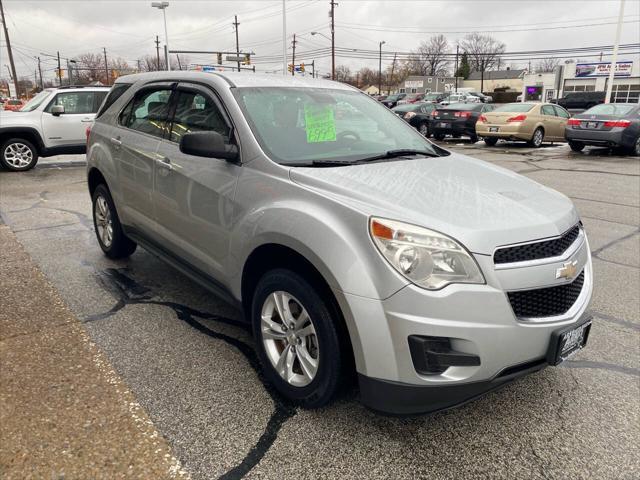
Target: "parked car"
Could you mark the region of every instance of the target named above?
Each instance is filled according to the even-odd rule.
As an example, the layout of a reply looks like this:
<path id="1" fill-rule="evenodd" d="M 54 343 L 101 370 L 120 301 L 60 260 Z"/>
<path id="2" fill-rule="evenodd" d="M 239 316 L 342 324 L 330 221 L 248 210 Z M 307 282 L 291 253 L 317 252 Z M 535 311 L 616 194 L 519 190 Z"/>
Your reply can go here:
<path id="1" fill-rule="evenodd" d="M 377 95 L 379 96 L 375 96 L 375 99 L 380 102 L 382 102 L 387 99 L 387 95 Z"/>
<path id="2" fill-rule="evenodd" d="M 473 144 L 478 141 L 475 126 L 481 114 L 489 112 L 494 109 L 493 105 L 472 103 L 458 103 L 447 106 L 438 107 L 434 112 L 432 118 L 432 131 L 433 135 L 436 140 L 442 140 L 448 135 L 455 137 L 468 136 Z"/>
<path id="3" fill-rule="evenodd" d="M 407 94 L 404 98 L 399 100 L 397 103 L 397 105 L 420 102 L 423 100 L 426 94 L 424 93 L 415 93 L 411 94 Z"/>
<path id="4" fill-rule="evenodd" d="M 15 112 L 20 110 L 24 105 L 25 104 L 22 100 L 16 99 L 10 99 L 5 102 L 4 102 L 3 106 L 5 111 L 11 111 Z"/>
<path id="5" fill-rule="evenodd" d="M 483 103 L 490 103 L 493 101 L 493 97 L 484 94 L 480 92 L 468 92 L 468 95 L 474 96 L 479 98 Z"/>
<path id="6" fill-rule="evenodd" d="M 632 155 L 640 156 L 640 106 L 636 104 L 610 104 L 597 105 L 582 113 L 575 116 L 568 121 L 565 130 L 565 137 L 573 151 L 580 152 L 586 145 L 597 146 L 603 146 L 623 149 Z"/>
<path id="7" fill-rule="evenodd" d="M 448 97 L 449 93 L 435 92 L 428 92 L 422 100 L 426 102 L 439 103 L 447 97 Z"/>
<path id="8" fill-rule="evenodd" d="M 476 124 L 476 134 L 484 139 L 485 143 L 489 146 L 495 145 L 499 139 L 515 141 L 527 141 L 531 146 L 536 148 L 541 146 L 543 142 L 554 141 L 564 142 L 564 129 L 570 114 L 560 106 L 547 103 L 509 103 L 496 108 L 491 112 L 483 113 L 479 118 Z"/>
<path id="9" fill-rule="evenodd" d="M 591 324 L 588 309 L 593 283 L 590 250 L 580 218 L 570 199 L 525 177 L 435 146 L 392 112 L 348 85 L 317 79 L 269 75 L 173 71 L 120 76 L 113 88 L 125 92 L 98 116 L 88 138 L 87 169 L 97 241 L 108 258 L 125 258 L 140 245 L 244 312 L 244 318 L 251 323 L 263 376 L 284 398 L 310 409 L 328 404 L 352 377 L 358 378 L 361 402 L 375 410 L 398 414 L 412 414 L 443 409 L 474 398 L 529 373 L 562 362 L 585 345 Z M 357 121 L 334 123 L 332 112 L 338 103 L 347 103 L 361 113 Z"/>
<path id="10" fill-rule="evenodd" d="M 406 121 L 427 138 L 431 136 L 431 116 L 436 107 L 433 103 L 426 102 L 422 103 L 406 104 L 395 106 L 392 111 Z"/>
<path id="11" fill-rule="evenodd" d="M 64 154 L 83 154 L 86 150 L 86 129 L 93 121 L 97 111 L 109 91 L 109 87 L 61 87 L 43 90 L 24 105 L 20 111 L 9 114 L 3 114 L 0 118 L 0 166 L 13 171 L 24 171 L 33 168 L 40 157 Z"/>
<path id="12" fill-rule="evenodd" d="M 396 106 L 399 100 L 401 100 L 405 98 L 407 94 L 405 93 L 396 93 L 398 94 L 393 94 L 388 96 L 382 103 L 386 105 L 390 109 Z"/>
<path id="13" fill-rule="evenodd" d="M 600 91 L 585 91 L 581 92 L 573 92 L 567 93 L 562 97 L 553 102 L 566 109 L 588 109 L 598 104 L 604 103 L 606 95 L 606 92 Z"/>
<path id="14" fill-rule="evenodd" d="M 481 101 L 478 97 L 465 93 L 452 93 L 449 95 L 440 102 L 441 105 L 447 105 L 461 103 L 481 103 Z"/>

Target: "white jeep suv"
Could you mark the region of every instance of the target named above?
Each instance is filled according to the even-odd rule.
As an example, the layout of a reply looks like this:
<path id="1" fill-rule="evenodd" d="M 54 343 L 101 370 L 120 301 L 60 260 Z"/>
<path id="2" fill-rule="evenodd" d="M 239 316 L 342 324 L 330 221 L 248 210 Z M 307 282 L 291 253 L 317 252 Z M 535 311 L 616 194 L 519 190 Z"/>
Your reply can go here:
<path id="1" fill-rule="evenodd" d="M 100 107 L 109 91 L 109 87 L 70 86 L 43 90 L 32 99 L 18 112 L 0 112 L 0 166 L 13 171 L 23 171 L 31 169 L 36 165 L 38 158 L 62 154 L 81 154 L 86 152 L 86 128 L 91 125 Z"/>

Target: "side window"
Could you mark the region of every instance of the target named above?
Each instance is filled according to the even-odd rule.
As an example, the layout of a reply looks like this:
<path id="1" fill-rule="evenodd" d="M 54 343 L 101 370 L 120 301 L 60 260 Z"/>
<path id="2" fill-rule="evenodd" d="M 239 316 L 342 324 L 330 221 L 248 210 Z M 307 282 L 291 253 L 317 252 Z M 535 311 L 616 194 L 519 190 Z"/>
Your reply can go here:
<path id="1" fill-rule="evenodd" d="M 160 89 L 158 90 L 144 90 L 136 95 L 132 101 L 123 111 L 120 116 L 120 120 L 122 125 L 128 128 L 158 137 L 162 137 L 167 128 L 169 109 L 169 103 L 171 96 L 172 90 L 168 89 Z M 124 113 L 129 109 L 128 115 Z"/>
<path id="2" fill-rule="evenodd" d="M 96 117 L 100 117 L 115 101 L 119 99 L 122 94 L 126 92 L 131 85 L 123 83 L 119 83 L 114 85 L 108 93 L 108 95 L 104 103 L 101 102 L 98 104 L 99 108 Z"/>
<path id="3" fill-rule="evenodd" d="M 92 113 L 97 113 L 104 100 L 108 93 L 108 91 L 98 91 L 94 92 L 94 101 Z"/>
<path id="4" fill-rule="evenodd" d="M 556 105 L 554 105 L 554 108 L 558 117 L 566 118 L 570 118 L 570 114 L 564 109 L 563 108 Z"/>
<path id="5" fill-rule="evenodd" d="M 70 92 L 58 93 L 53 100 L 44 111 L 50 113 L 54 105 L 63 105 L 65 109 L 65 114 L 86 114 L 95 113 L 94 105 L 96 92 L 84 91 L 80 91 L 76 92 Z"/>
<path id="6" fill-rule="evenodd" d="M 495 107 L 493 105 L 489 105 L 487 104 L 483 106 L 482 111 L 485 112 L 492 112 Z"/>
<path id="7" fill-rule="evenodd" d="M 182 135 L 192 132 L 205 131 L 214 131 L 219 133 L 225 137 L 229 137 L 230 129 L 213 100 L 209 97 L 196 92 L 183 91 L 179 91 L 177 96 L 176 109 L 171 127 L 170 140 L 174 142 L 180 142 Z"/>
<path id="8" fill-rule="evenodd" d="M 553 106 L 549 105 L 544 105 L 541 107 L 541 111 L 543 115 L 554 116 L 556 116 Z"/>

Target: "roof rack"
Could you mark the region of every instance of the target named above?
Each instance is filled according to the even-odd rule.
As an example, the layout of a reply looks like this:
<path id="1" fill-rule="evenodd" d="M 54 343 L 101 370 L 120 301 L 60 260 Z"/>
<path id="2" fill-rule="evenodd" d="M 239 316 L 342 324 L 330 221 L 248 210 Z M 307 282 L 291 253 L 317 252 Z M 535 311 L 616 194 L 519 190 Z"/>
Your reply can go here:
<path id="1" fill-rule="evenodd" d="M 54 87 L 52 88 L 63 89 L 71 89 L 88 88 L 92 88 L 101 87 L 110 88 L 110 86 L 102 85 L 65 85 L 63 86 Z"/>

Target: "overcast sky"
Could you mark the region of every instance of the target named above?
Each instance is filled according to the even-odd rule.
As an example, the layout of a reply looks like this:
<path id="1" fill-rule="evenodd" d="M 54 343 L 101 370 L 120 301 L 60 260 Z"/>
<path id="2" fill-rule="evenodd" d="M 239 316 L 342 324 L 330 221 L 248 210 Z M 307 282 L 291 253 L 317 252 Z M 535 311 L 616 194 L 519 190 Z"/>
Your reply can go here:
<path id="1" fill-rule="evenodd" d="M 506 44 L 509 52 L 537 49 L 564 48 L 613 44 L 620 0 L 512 0 L 390 1 L 340 0 L 336 12 L 336 46 L 342 47 L 378 50 L 378 41 L 385 40 L 384 50 L 410 51 L 436 31 L 445 33 L 453 48 L 466 31 L 487 31 Z M 44 77 L 53 78 L 55 61 L 42 55 L 59 53 L 68 59 L 85 52 L 101 53 L 104 46 L 109 56 L 121 57 L 135 66 L 136 59 L 148 54 L 155 54 L 154 43 L 155 35 L 163 36 L 162 12 L 150 6 L 151 1 L 125 0 L 3 0 L 18 76 L 33 75 L 36 64 L 34 56 L 42 56 Z M 258 57 L 282 55 L 282 0 L 243 1 L 171 0 L 167 14 L 170 49 L 215 50 L 235 50 L 235 36 L 232 24 L 234 15 L 238 14 L 240 50 L 253 51 Z M 320 35 L 310 36 L 312 30 L 329 35 L 329 0 L 286 0 L 288 44 L 289 53 L 292 33 L 297 33 L 299 51 L 328 47 L 329 41 Z M 627 0 L 621 43 L 640 43 L 640 0 Z M 346 64 L 353 71 L 365 65 L 377 68 L 376 60 L 338 59 L 337 64 Z M 1 76 L 6 78 L 8 59 L 3 35 L 0 50 Z M 324 74 L 330 70 L 330 57 L 316 58 L 317 69 Z M 216 63 L 211 57 L 188 55 L 191 63 Z M 259 70 L 275 70 L 281 68 L 281 59 L 269 64 L 258 63 Z M 575 27 L 593 23 L 606 25 Z M 630 58 L 621 58 L 640 61 L 637 55 Z"/>

